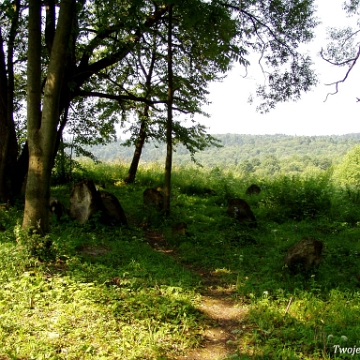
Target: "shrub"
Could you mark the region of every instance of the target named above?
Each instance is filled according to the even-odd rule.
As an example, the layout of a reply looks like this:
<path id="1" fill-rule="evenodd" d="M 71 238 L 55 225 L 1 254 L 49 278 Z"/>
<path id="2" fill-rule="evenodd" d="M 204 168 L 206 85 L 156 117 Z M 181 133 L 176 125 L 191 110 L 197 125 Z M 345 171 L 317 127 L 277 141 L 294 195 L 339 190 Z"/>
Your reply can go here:
<path id="1" fill-rule="evenodd" d="M 331 208 L 331 197 L 333 190 L 328 174 L 315 177 L 303 178 L 299 176 L 295 176 L 289 177 L 282 175 L 270 182 L 267 188 L 267 196 L 261 200 L 267 211 L 266 217 L 274 221 L 281 222 L 291 219 L 298 221 L 306 219 L 313 219 L 321 214 L 328 214 Z"/>
<path id="2" fill-rule="evenodd" d="M 343 161 L 336 169 L 334 174 L 334 178 L 338 180 L 341 185 L 349 185 L 358 188 L 360 187 L 360 145 L 356 145 L 347 153 Z"/>

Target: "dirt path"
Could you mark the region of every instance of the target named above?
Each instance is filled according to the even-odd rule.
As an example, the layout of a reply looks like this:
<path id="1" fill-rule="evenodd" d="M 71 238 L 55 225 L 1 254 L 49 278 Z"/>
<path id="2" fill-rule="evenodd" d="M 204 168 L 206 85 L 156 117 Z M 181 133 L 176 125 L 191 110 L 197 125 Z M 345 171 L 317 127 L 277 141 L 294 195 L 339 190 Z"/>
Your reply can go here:
<path id="1" fill-rule="evenodd" d="M 201 298 L 197 307 L 204 315 L 204 321 L 205 327 L 200 344 L 198 348 L 187 351 L 185 355 L 176 357 L 176 360 L 218 360 L 226 358 L 227 355 L 236 353 L 238 345 L 238 333 L 241 326 L 241 320 L 244 318 L 245 312 L 239 301 L 236 301 L 236 284 L 231 285 L 222 283 L 221 278 L 218 273 L 212 273 L 207 270 L 195 270 L 202 280 L 201 283 L 203 287 L 200 292 Z M 155 250 L 167 253 L 172 256 L 176 256 L 167 249 L 165 240 L 161 233 L 153 231 L 146 231 L 146 238 L 149 243 Z"/>

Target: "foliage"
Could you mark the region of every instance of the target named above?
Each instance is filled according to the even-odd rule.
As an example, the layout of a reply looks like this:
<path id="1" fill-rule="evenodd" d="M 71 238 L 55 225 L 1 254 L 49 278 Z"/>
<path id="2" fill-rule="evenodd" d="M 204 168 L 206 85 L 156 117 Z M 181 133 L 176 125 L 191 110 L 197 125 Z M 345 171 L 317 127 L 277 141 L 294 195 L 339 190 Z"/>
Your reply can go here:
<path id="1" fill-rule="evenodd" d="M 53 248 L 57 253 L 57 261 L 47 258 L 45 264 L 30 256 L 22 256 L 23 241 L 15 245 L 13 236 L 7 240 L 6 235 L 10 229 L 1 234 L 1 256 L 3 261 L 0 270 L 1 282 L 5 284 L 0 291 L 1 322 L 0 329 L 0 355 L 7 357 L 27 358 L 45 354 L 54 357 L 62 356 L 71 359 L 100 357 L 129 359 L 134 358 L 153 359 L 161 357 L 166 353 L 176 353 L 198 341 L 190 335 L 197 330 L 196 318 L 198 314 L 193 305 L 194 293 L 191 287 L 197 283 L 193 275 L 179 267 L 171 259 L 153 251 L 142 239 L 138 231 L 127 234 L 114 229 L 110 232 L 89 227 L 67 226 L 57 228 L 52 236 Z M 101 258 L 93 255 L 97 251 L 102 254 Z"/>
<path id="2" fill-rule="evenodd" d="M 360 146 L 356 145 L 348 152 L 341 163 L 337 168 L 335 176 L 342 185 L 347 185 L 352 186 L 359 190 L 360 186 Z"/>
<path id="3" fill-rule="evenodd" d="M 49 234 L 43 236 L 38 232 L 39 225 L 23 230 L 18 224 L 14 229 L 16 240 L 19 246 L 20 252 L 24 257 L 32 257 L 37 258 L 42 261 L 48 261 L 54 258 L 54 254 L 52 250 L 52 241 Z"/>
<path id="4" fill-rule="evenodd" d="M 268 195 L 261 205 L 268 209 L 267 213 L 263 214 L 268 219 L 278 222 L 283 222 L 291 219 L 296 221 L 300 221 L 306 219 L 313 219 L 319 216 L 329 216 L 331 208 L 331 200 L 333 193 L 333 188 L 330 180 L 329 173 L 308 178 L 301 178 L 297 176 L 288 177 L 283 175 L 278 177 L 268 184 Z"/>
<path id="5" fill-rule="evenodd" d="M 337 165 L 343 160 L 343 156 L 354 146 L 360 142 L 359 134 L 351 134 L 339 136 L 311 136 L 263 135 L 220 134 L 214 136 L 222 147 L 214 146 L 194 154 L 196 162 L 206 167 L 219 167 L 242 173 L 248 176 L 263 176 L 276 175 L 280 173 L 295 175 L 303 173 L 313 173 L 330 169 L 333 165 Z M 88 147 L 85 149 L 94 154 L 100 161 L 111 161 L 118 160 L 122 162 L 130 162 L 133 155 L 133 152 L 122 146 L 124 142 L 120 140 L 103 146 Z M 164 163 L 165 146 L 156 142 L 149 142 L 144 148 L 142 155 L 142 163 Z M 175 152 L 173 158 L 174 166 L 185 165 L 190 165 L 191 161 L 190 157 L 192 154 L 187 151 L 185 147 L 178 144 L 174 148 Z"/>

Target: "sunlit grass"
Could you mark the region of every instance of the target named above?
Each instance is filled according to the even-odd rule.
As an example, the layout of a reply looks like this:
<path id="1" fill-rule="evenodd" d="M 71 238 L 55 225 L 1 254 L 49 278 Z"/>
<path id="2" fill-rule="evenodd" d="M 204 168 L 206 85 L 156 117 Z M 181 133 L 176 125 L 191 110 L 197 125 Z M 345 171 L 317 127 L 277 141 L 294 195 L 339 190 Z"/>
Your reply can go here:
<path id="1" fill-rule="evenodd" d="M 117 196 L 128 218 L 129 227 L 105 227 L 95 220 L 81 226 L 67 217 L 59 222 L 53 219 L 51 236 L 53 253 L 40 259 L 28 256 L 25 250 L 28 238 L 18 230 L 22 214 L 17 208 L 0 211 L 0 222 L 5 231 L 0 232 L 0 356 L 11 359 L 170 359 L 199 344 L 204 316 L 195 308 L 199 300 L 200 279 L 191 269 L 204 269 L 215 274 L 222 283 L 235 285 L 237 289 L 236 300 L 244 309 L 244 318 L 239 319 L 237 351 L 230 355 L 232 359 L 262 358 L 285 359 L 335 359 L 334 345 L 349 347 L 360 346 L 358 318 L 360 302 L 360 243 L 360 207 L 356 195 L 337 186 L 329 174 L 304 178 L 279 176 L 271 179 L 250 179 L 229 171 L 225 173 L 219 169 L 175 168 L 172 179 L 172 211 L 169 218 L 143 207 L 142 194 L 147 187 L 163 187 L 163 167 L 148 165 L 140 167 L 135 184 L 124 184 L 127 168 L 125 164 L 101 164 L 85 163 L 75 178 L 90 177 L 96 184 Z M 319 268 L 307 274 L 291 275 L 283 265 L 284 255 L 291 245 L 308 235 L 324 242 L 324 254 Z M 227 203 L 231 197 L 239 197 L 248 201 L 256 216 L 259 227 L 251 230 L 226 215 Z M 151 249 L 144 229 L 156 230 L 173 251 L 172 255 Z M 68 205 L 71 188 L 65 185 L 52 188 L 52 194 Z M 172 235 L 172 225 L 180 221 L 187 223 L 186 235 Z M 263 192 L 254 196 L 245 195 L 246 188 L 252 183 L 259 184 Z"/>
<path id="2" fill-rule="evenodd" d="M 175 265 L 161 254 L 154 254 L 149 247 L 141 244 L 136 251 L 136 245 L 132 246 L 133 259 L 127 254 L 120 259 L 112 254 L 98 262 L 96 258 L 89 256 L 87 260 L 82 256 L 74 254 L 65 264 L 60 262 L 34 267 L 23 263 L 17 274 L 12 273 L 3 265 L 0 273 L 2 286 L 0 290 L 0 353 L 19 358 L 39 358 L 39 354 L 45 354 L 49 357 L 61 356 L 68 359 L 91 358 L 136 358 L 152 359 L 163 353 L 179 352 L 196 341 L 192 335 L 198 331 L 196 317 L 198 316 L 193 304 L 196 296 L 191 287 L 195 285 L 193 276 Z M 3 259 L 10 259 L 16 251 L 14 245 L 2 250 Z M 116 251 L 128 251 L 126 244 L 118 244 Z"/>

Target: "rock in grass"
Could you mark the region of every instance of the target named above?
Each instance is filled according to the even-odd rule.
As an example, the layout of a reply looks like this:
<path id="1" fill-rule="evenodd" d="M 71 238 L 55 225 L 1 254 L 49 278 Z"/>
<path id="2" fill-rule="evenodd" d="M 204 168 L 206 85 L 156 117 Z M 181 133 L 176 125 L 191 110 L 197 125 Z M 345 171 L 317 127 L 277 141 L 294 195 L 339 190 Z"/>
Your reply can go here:
<path id="1" fill-rule="evenodd" d="M 251 184 L 253 185 L 250 185 L 247 189 L 245 193 L 247 195 L 256 195 L 260 193 L 261 192 L 261 188 L 257 185 L 255 184 Z"/>
<path id="2" fill-rule="evenodd" d="M 70 200 L 69 215 L 74 218 L 78 220 L 80 223 L 84 223 L 102 208 L 100 194 L 97 190 L 92 180 L 85 179 L 75 185 L 70 196 Z"/>
<path id="3" fill-rule="evenodd" d="M 49 207 L 50 205 L 50 212 L 52 216 L 54 213 L 58 221 L 60 221 L 62 217 L 62 216 L 66 214 L 66 209 L 65 207 L 58 199 L 54 198 L 50 198 L 50 202 Z"/>
<path id="4" fill-rule="evenodd" d="M 240 222 L 246 224 L 247 224 L 251 227 L 257 227 L 257 224 L 256 219 L 248 203 L 244 200 L 239 198 L 236 198 L 229 201 L 227 211 L 228 215 L 236 219 Z"/>
<path id="5" fill-rule="evenodd" d="M 293 273 L 297 273 L 303 271 L 309 271 L 311 268 L 319 266 L 321 259 L 321 255 L 323 247 L 323 243 L 320 241 L 318 241 L 311 237 L 306 237 L 308 238 L 304 238 L 290 248 L 285 256 L 285 264 Z"/>
<path id="6" fill-rule="evenodd" d="M 161 192 L 153 188 L 147 188 L 143 193 L 143 202 L 145 206 L 148 206 L 154 208 L 158 210 L 162 210 L 164 205 L 164 198 Z"/>
<path id="7" fill-rule="evenodd" d="M 105 191 L 98 191 L 92 180 L 86 180 L 82 181 L 75 185 L 70 198 L 70 204 L 69 215 L 77 219 L 80 223 L 84 223 L 92 217 L 96 213 L 101 211 L 100 221 L 107 225 L 127 225 L 127 220 L 123 208 L 115 195 Z"/>
<path id="8" fill-rule="evenodd" d="M 172 226 L 172 234 L 173 236 L 182 235 L 187 235 L 187 224 L 183 222 L 178 222 Z"/>
<path id="9" fill-rule="evenodd" d="M 101 221 L 106 224 L 111 225 L 127 225 L 127 221 L 125 213 L 121 205 L 116 196 L 106 191 L 99 191 L 102 208 L 102 214 Z"/>

